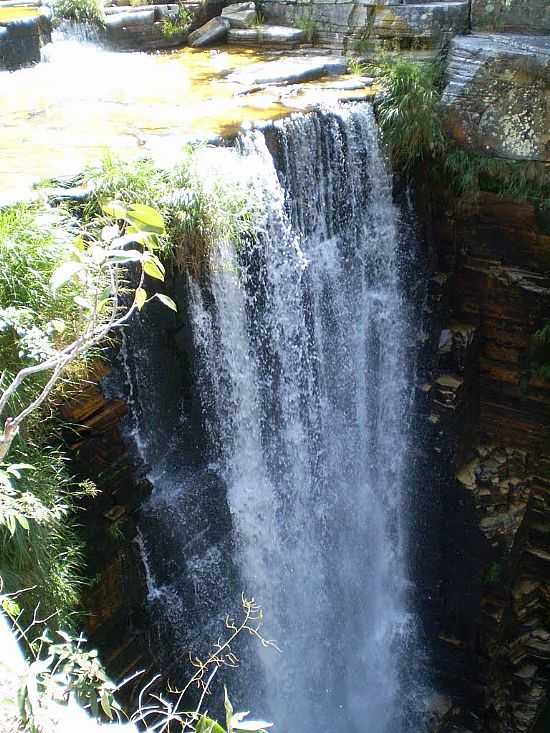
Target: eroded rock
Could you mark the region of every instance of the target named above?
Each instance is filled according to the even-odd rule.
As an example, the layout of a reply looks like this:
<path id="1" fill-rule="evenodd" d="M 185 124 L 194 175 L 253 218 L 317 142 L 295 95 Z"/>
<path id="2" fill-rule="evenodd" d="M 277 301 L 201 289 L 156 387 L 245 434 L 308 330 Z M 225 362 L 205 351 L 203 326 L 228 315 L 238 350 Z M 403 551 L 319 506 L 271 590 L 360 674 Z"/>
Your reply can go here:
<path id="1" fill-rule="evenodd" d="M 198 29 L 189 34 L 188 39 L 188 44 L 195 48 L 207 46 L 216 41 L 223 39 L 229 31 L 230 25 L 227 19 L 221 17 L 217 17 L 212 19 Z"/>
<path id="2" fill-rule="evenodd" d="M 255 23 L 256 19 L 256 10 L 254 2 L 243 2 L 226 6 L 222 11 L 222 17 L 229 21 L 231 28 L 237 28 L 244 29 L 252 27 Z"/>
<path id="3" fill-rule="evenodd" d="M 451 44 L 447 74 L 447 84 L 442 101 L 446 109 L 448 131 L 460 145 L 473 151 L 513 159 L 550 161 L 550 43 L 539 37 L 494 35 L 455 37 Z"/>

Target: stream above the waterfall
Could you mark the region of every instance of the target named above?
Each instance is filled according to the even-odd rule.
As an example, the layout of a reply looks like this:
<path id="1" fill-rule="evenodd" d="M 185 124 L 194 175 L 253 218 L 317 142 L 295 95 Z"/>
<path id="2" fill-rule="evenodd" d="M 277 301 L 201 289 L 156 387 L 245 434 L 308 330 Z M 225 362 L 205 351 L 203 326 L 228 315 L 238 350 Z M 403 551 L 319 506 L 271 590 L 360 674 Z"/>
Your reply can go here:
<path id="1" fill-rule="evenodd" d="M 263 62 L 278 63 L 282 52 L 230 47 L 203 50 L 188 48 L 166 53 L 115 52 L 56 33 L 53 42 L 43 48 L 43 63 L 13 72 L 0 72 L 0 121 L 2 129 L 0 140 L 0 187 L 12 200 L 26 195 L 33 185 L 43 179 L 76 175 L 87 165 L 98 162 L 109 149 L 124 158 L 149 157 L 172 163 L 187 142 L 234 136 L 243 123 L 277 119 L 294 111 L 308 109 L 319 103 L 368 95 L 370 90 L 344 89 L 335 88 L 335 78 L 284 87 L 272 86 L 251 89 L 228 77 L 230 73 Z"/>

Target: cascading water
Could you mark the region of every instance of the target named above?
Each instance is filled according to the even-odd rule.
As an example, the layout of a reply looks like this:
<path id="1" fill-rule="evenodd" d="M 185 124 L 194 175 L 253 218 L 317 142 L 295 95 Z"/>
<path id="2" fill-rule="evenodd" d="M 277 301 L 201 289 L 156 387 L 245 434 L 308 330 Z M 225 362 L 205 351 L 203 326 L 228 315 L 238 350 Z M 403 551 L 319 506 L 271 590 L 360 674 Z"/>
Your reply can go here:
<path id="1" fill-rule="evenodd" d="M 190 595 L 209 597 L 210 606 L 195 617 L 204 634 L 205 614 L 223 616 L 228 599 L 243 590 L 266 608 L 266 635 L 277 640 L 283 654 L 258 650 L 263 684 L 248 682 L 242 696 L 255 711 L 272 716 L 279 730 L 309 733 L 322 728 L 370 733 L 398 733 L 409 730 L 418 680 L 415 625 L 410 592 L 407 525 L 412 480 L 410 454 L 415 352 L 411 304 L 406 290 L 406 247 L 370 104 L 354 104 L 289 118 L 264 130 L 245 133 L 232 162 L 251 181 L 263 212 L 262 232 L 238 251 L 224 240 L 213 253 L 208 287 L 189 279 L 184 285 L 194 345 L 196 378 L 206 427 L 208 472 L 222 478 L 231 521 L 230 540 L 225 531 L 201 550 L 189 547 L 189 519 L 196 497 L 208 492 L 205 472 L 183 465 L 177 435 L 186 432 L 185 420 L 172 435 L 172 447 L 163 455 L 153 429 L 148 428 L 153 495 L 143 512 L 141 546 L 156 546 L 148 561 L 148 580 L 161 571 L 171 623 Z M 230 552 L 235 568 L 229 581 L 223 559 Z M 147 441 L 140 437 L 140 450 L 147 452 Z"/>

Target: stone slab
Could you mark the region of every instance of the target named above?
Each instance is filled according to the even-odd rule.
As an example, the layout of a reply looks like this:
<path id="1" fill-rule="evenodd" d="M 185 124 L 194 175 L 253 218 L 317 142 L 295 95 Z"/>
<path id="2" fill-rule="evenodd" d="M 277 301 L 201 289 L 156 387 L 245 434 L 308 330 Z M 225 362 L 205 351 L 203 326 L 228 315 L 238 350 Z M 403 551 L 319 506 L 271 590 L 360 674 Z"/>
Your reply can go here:
<path id="1" fill-rule="evenodd" d="M 346 73 L 347 67 L 347 62 L 345 58 L 340 56 L 319 56 L 315 57 L 291 58 L 278 61 L 262 62 L 236 71 L 227 76 L 228 80 L 248 86 L 279 84 L 292 84 L 314 80 L 326 76 L 334 76 Z"/>
<path id="2" fill-rule="evenodd" d="M 290 47 L 298 45 L 306 41 L 306 35 L 305 31 L 295 28 L 271 25 L 266 25 L 248 29 L 230 29 L 227 37 L 228 43 L 235 45 L 250 46 L 281 46 Z"/>
<path id="3" fill-rule="evenodd" d="M 212 19 L 198 29 L 189 34 L 188 39 L 189 45 L 196 48 L 210 45 L 212 43 L 224 39 L 228 32 L 230 27 L 229 21 L 221 17 L 217 17 Z"/>
<path id="4" fill-rule="evenodd" d="M 550 43 L 539 36 L 497 35 L 476 35 L 454 38 L 450 47 L 447 72 L 447 82 L 442 101 L 446 111 L 447 132 L 462 146 L 476 152 L 512 159 L 550 161 Z"/>
<path id="5" fill-rule="evenodd" d="M 257 15 L 254 2 L 245 2 L 226 6 L 222 11 L 221 15 L 229 21 L 231 28 L 238 28 L 242 29 L 251 28 L 255 24 Z"/>

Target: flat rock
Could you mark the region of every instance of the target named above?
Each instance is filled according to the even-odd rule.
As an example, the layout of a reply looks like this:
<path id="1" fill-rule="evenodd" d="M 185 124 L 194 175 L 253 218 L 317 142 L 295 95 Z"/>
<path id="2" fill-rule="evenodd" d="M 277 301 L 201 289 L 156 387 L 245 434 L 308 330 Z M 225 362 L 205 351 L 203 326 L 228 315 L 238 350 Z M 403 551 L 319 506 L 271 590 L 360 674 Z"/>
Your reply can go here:
<path id="1" fill-rule="evenodd" d="M 141 26 L 152 25 L 155 19 L 155 13 L 154 9 L 148 9 L 146 10 L 141 10 L 138 12 L 129 12 L 119 13 L 106 17 L 105 22 L 106 29 L 132 28 Z"/>
<path id="2" fill-rule="evenodd" d="M 236 71 L 228 76 L 228 80 L 248 86 L 278 84 L 293 84 L 318 79 L 325 76 L 346 74 L 347 64 L 346 59 L 342 57 L 320 56 L 321 57 L 290 58 L 279 61 L 273 61 L 258 63 Z"/>
<path id="3" fill-rule="evenodd" d="M 473 31 L 491 31 L 536 34 L 550 34 L 550 3 L 546 0 L 472 0 L 471 17 Z"/>
<path id="4" fill-rule="evenodd" d="M 213 42 L 222 40 L 228 33 L 230 26 L 228 19 L 217 17 L 212 19 L 196 30 L 189 34 L 188 39 L 188 44 L 192 47 L 197 48 L 207 46 Z"/>
<path id="5" fill-rule="evenodd" d="M 251 28 L 256 23 L 256 8 L 254 2 L 243 2 L 226 6 L 221 13 L 222 17 L 229 21 L 231 28 L 244 29 Z"/>
<path id="6" fill-rule="evenodd" d="M 448 132 L 461 146 L 476 152 L 512 159 L 550 161 L 550 45 L 546 39 L 537 36 L 495 35 L 474 35 L 454 38 L 450 47 L 447 72 L 447 84 L 441 101 L 446 109 L 446 123 Z"/>
<path id="7" fill-rule="evenodd" d="M 289 47 L 295 46 L 306 41 L 306 32 L 300 29 L 281 26 L 269 25 L 264 25 L 253 28 L 245 29 L 230 29 L 227 38 L 229 43 L 234 45 L 249 46 L 277 46 L 277 45 Z"/>

